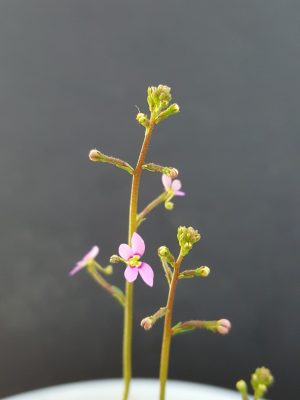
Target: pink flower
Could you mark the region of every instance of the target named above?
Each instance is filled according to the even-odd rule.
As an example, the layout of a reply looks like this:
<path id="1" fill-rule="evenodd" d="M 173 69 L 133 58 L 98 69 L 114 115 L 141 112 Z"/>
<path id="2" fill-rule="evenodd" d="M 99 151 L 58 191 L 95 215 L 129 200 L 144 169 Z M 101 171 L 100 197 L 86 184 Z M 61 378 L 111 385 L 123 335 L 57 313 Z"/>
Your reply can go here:
<path id="1" fill-rule="evenodd" d="M 152 287 L 153 285 L 154 272 L 150 265 L 144 262 L 140 261 L 140 257 L 142 257 L 145 251 L 145 245 L 144 241 L 140 235 L 136 233 L 133 233 L 131 241 L 131 247 L 126 244 L 121 244 L 119 247 L 119 256 L 126 260 L 127 266 L 124 273 L 125 279 L 129 282 L 135 281 L 139 273 L 146 284 Z"/>
<path id="2" fill-rule="evenodd" d="M 180 180 L 178 179 L 172 180 L 172 178 L 164 174 L 162 176 L 162 182 L 166 191 L 169 191 L 173 193 L 173 195 L 178 196 L 184 196 L 185 194 L 184 192 L 180 191 L 182 185 Z"/>
<path id="3" fill-rule="evenodd" d="M 98 255 L 99 251 L 99 247 L 97 246 L 93 246 L 91 250 L 79 261 L 76 264 L 71 270 L 69 273 L 69 276 L 73 276 L 77 273 L 82 269 L 86 267 L 91 260 L 92 262 L 97 255 Z"/>

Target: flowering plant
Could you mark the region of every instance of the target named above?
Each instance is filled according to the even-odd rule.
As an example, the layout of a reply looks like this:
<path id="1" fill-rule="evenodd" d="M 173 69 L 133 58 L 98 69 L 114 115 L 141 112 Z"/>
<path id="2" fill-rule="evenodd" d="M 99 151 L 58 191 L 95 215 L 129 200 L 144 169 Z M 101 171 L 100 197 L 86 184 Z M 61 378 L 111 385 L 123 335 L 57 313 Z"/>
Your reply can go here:
<path id="1" fill-rule="evenodd" d="M 97 283 L 118 301 L 124 310 L 123 351 L 123 375 L 124 383 L 123 400 L 128 399 L 130 385 L 132 374 L 132 360 L 131 356 L 133 313 L 133 293 L 134 283 L 138 276 L 150 287 L 154 286 L 155 272 L 151 266 L 143 260 L 146 247 L 144 240 L 137 231 L 147 215 L 159 205 L 164 203 L 166 210 L 172 210 L 174 206 L 173 198 L 186 195 L 181 189 L 182 184 L 177 177 L 179 172 L 176 168 L 145 162 L 149 145 L 155 127 L 163 120 L 179 112 L 179 107 L 176 103 L 171 104 L 171 89 L 163 84 L 156 87 L 149 87 L 147 99 L 149 110 L 149 115 L 139 112 L 136 117 L 138 123 L 146 129 L 136 166 L 132 167 L 129 163 L 118 158 L 107 155 L 96 149 L 91 150 L 89 155 L 90 161 L 108 163 L 124 170 L 132 176 L 132 181 L 129 207 L 128 242 L 120 244 L 118 248 L 118 254 L 113 254 L 110 258 L 110 264 L 124 263 L 125 292 L 110 284 L 104 276 L 111 274 L 113 269 L 111 265 L 103 267 L 95 259 L 100 251 L 96 245 L 71 269 L 69 276 L 73 276 L 84 268 Z M 175 256 L 167 246 L 159 247 L 158 254 L 169 289 L 166 304 L 151 315 L 144 318 L 139 325 L 148 332 L 159 319 L 164 319 L 164 327 L 162 341 L 159 378 L 160 378 L 160 400 L 165 400 L 165 391 L 168 374 L 170 348 L 172 337 L 198 329 L 204 329 L 223 335 L 229 333 L 231 326 L 230 320 L 223 318 L 209 321 L 195 320 L 173 323 L 173 309 L 178 281 L 182 279 L 199 278 L 207 278 L 211 269 L 207 266 L 202 266 L 192 269 L 182 269 L 184 259 L 201 237 L 198 231 L 192 227 L 179 226 L 177 231 L 178 249 Z M 144 170 L 161 174 L 163 192 L 146 206 L 142 211 L 138 212 L 138 204 L 141 175 Z M 273 379 L 267 369 L 262 368 L 253 373 L 251 382 L 255 393 L 255 400 L 260 399 L 266 392 Z M 244 400 L 248 399 L 247 384 L 243 381 L 238 381 L 237 386 Z"/>

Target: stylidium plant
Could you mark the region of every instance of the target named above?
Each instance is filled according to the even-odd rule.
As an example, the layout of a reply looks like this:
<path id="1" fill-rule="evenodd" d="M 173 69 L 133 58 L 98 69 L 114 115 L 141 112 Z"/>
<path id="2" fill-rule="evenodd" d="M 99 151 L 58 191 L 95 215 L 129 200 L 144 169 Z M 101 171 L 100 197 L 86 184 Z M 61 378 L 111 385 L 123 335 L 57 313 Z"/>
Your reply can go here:
<path id="1" fill-rule="evenodd" d="M 113 254 L 110 258 L 110 264 L 123 264 L 124 282 L 125 287 L 124 291 L 109 283 L 105 276 L 111 275 L 113 271 L 112 265 L 102 266 L 95 260 L 99 253 L 99 248 L 95 245 L 71 270 L 69 275 L 73 276 L 83 269 L 107 292 L 114 297 L 123 308 L 124 314 L 122 363 L 124 386 L 122 400 L 128 400 L 130 385 L 132 374 L 132 336 L 133 314 L 133 295 L 134 283 L 138 277 L 149 287 L 155 286 L 155 273 L 144 257 L 146 246 L 144 240 L 137 231 L 142 223 L 155 208 L 161 204 L 168 210 L 172 210 L 174 206 L 174 198 L 185 196 L 185 192 L 181 191 L 182 184 L 178 178 L 178 170 L 173 167 L 159 165 L 155 163 L 146 161 L 149 145 L 156 126 L 162 121 L 179 112 L 179 107 L 176 103 L 171 104 L 171 89 L 164 85 L 148 87 L 147 101 L 149 108 L 149 114 L 138 112 L 136 118 L 138 123 L 144 127 L 145 131 L 137 161 L 134 167 L 125 161 L 115 157 L 107 155 L 96 149 L 92 149 L 89 154 L 89 159 L 94 162 L 109 163 L 125 171 L 131 175 L 131 191 L 129 203 L 128 228 L 128 234 L 127 243 L 120 244 L 118 248 L 118 254 Z M 166 245 L 160 246 L 157 253 L 163 269 L 169 290 L 165 304 L 152 315 L 145 318 L 139 323 L 144 330 L 149 331 L 159 319 L 163 319 L 164 326 L 161 349 L 160 368 L 159 376 L 160 380 L 160 392 L 159 399 L 164 400 L 168 374 L 170 347 L 173 336 L 197 330 L 205 329 L 224 336 L 231 330 L 231 324 L 229 320 L 223 318 L 209 321 L 195 320 L 173 323 L 173 311 L 177 286 L 181 279 L 204 278 L 209 276 L 211 269 L 207 266 L 199 266 L 195 268 L 184 269 L 185 258 L 202 236 L 192 227 L 180 226 L 177 231 L 178 248 L 175 256 Z M 162 192 L 140 211 L 138 211 L 141 175 L 143 171 L 158 173 L 162 182 Z M 263 392 L 263 388 L 259 385 L 260 389 L 255 389 L 259 393 Z M 248 398 L 246 393 L 243 399 Z M 256 396 L 255 400 L 261 398 Z"/>

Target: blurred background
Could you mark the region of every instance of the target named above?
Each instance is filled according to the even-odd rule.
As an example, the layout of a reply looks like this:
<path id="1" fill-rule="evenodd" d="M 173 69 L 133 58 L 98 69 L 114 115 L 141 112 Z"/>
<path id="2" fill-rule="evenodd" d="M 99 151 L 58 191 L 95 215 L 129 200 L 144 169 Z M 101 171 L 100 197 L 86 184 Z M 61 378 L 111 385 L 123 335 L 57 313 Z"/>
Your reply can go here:
<path id="1" fill-rule="evenodd" d="M 134 375 L 144 377 L 157 377 L 162 327 L 159 322 L 150 332 L 141 331 L 139 321 L 166 303 L 167 288 L 156 254 L 157 246 L 165 244 L 175 251 L 177 225 L 192 225 L 201 231 L 202 239 L 186 260 L 186 267 L 209 265 L 212 273 L 208 279 L 183 281 L 178 286 L 175 320 L 229 318 L 233 325 L 232 333 L 226 337 L 200 332 L 174 337 L 169 378 L 201 382 L 233 388 L 238 378 L 247 378 L 255 367 L 265 365 L 273 371 L 277 383 L 269 394 L 274 400 L 296 398 L 299 387 L 300 348 L 299 287 L 299 197 L 300 3 L 295 0 L 241 0 L 162 1 L 70 0 L 0 0 L 0 213 L 1 217 L 0 322 L 0 396 L 58 383 L 121 376 L 122 313 L 118 304 L 99 288 L 84 272 L 70 279 L 67 272 L 93 244 L 101 247 L 99 262 L 106 264 L 121 242 L 126 242 L 130 176 L 109 165 L 90 163 L 88 151 L 95 147 L 135 164 L 143 136 L 143 128 L 135 122 L 136 105 L 146 112 L 146 89 L 148 85 L 166 84 L 172 87 L 173 98 L 181 107 L 181 113 L 160 124 L 153 137 L 147 161 L 178 167 L 186 197 L 176 199 L 174 212 L 158 208 L 140 230 L 147 243 L 146 259 L 156 270 L 155 286 L 151 290 L 139 279 L 135 290 Z M 144 172 L 142 184 L 141 207 L 162 191 L 160 175 Z M 121 287 L 124 283 L 122 266 L 116 266 L 112 281 Z"/>

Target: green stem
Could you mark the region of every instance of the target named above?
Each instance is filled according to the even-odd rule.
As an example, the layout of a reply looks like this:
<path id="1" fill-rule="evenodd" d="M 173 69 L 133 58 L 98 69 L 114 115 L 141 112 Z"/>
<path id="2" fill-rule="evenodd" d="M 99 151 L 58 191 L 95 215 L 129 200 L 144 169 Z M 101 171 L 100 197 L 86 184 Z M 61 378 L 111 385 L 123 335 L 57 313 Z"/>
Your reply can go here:
<path id="1" fill-rule="evenodd" d="M 139 226 L 145 217 L 147 215 L 156 207 L 162 203 L 166 201 L 169 195 L 167 192 L 164 192 L 161 194 L 151 202 L 138 214 L 137 221 L 138 226 Z"/>
<path id="2" fill-rule="evenodd" d="M 87 270 L 91 277 L 105 290 L 111 295 L 124 307 L 125 301 L 124 293 L 118 288 L 117 287 L 110 284 L 98 273 L 96 267 L 92 266 L 87 268 Z"/>
<path id="3" fill-rule="evenodd" d="M 123 343 L 123 375 L 124 383 L 123 400 L 127 400 L 129 393 L 130 383 L 132 375 L 132 325 L 133 303 L 133 283 L 127 282 L 126 280 L 124 318 Z M 132 183 L 130 199 L 129 216 L 128 243 L 130 246 L 132 236 L 138 227 L 137 220 L 138 199 L 139 193 L 140 179 L 142 171 L 142 167 L 144 163 L 148 149 L 153 130 L 155 124 L 154 121 L 150 121 L 150 125 L 146 128 L 145 135 L 136 166 L 132 174 Z"/>
<path id="4" fill-rule="evenodd" d="M 160 400 L 165 400 L 165 392 L 168 373 L 169 360 L 170 348 L 172 333 L 172 318 L 174 302 L 180 266 L 184 257 L 180 254 L 175 262 L 174 269 L 170 286 L 167 304 L 166 308 L 166 312 L 164 324 L 163 338 L 162 343 L 160 365 Z"/>

